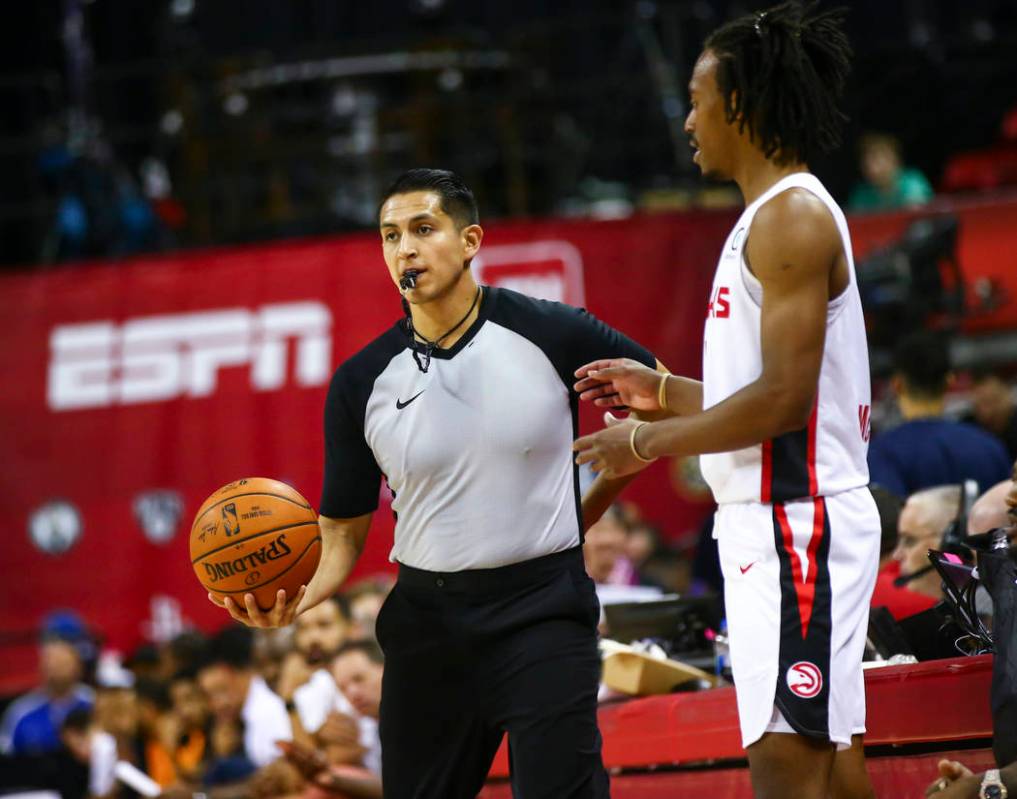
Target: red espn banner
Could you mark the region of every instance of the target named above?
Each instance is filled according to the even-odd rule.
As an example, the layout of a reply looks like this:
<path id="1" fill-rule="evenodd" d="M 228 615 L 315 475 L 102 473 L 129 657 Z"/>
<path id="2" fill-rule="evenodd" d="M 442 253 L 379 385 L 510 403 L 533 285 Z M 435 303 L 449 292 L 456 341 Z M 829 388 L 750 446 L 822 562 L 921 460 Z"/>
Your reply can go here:
<path id="1" fill-rule="evenodd" d="M 164 640 L 188 623 L 212 629 L 226 618 L 208 602 L 189 564 L 187 536 L 194 511 L 213 490 L 240 477 L 265 476 L 289 482 L 316 506 L 320 495 L 323 402 L 333 368 L 391 325 L 402 312 L 374 235 L 363 235 L 184 253 L 112 263 L 76 265 L 0 278 L 0 345 L 7 365 L 0 389 L 0 490 L 4 499 L 4 553 L 0 573 L 0 695 L 23 689 L 35 680 L 35 631 L 47 611 L 73 607 L 114 647 L 126 652 L 144 639 Z M 481 281 L 583 306 L 648 347 L 675 373 L 700 375 L 702 327 L 716 258 L 737 213 L 725 211 L 643 216 L 610 222 L 574 221 L 491 223 L 475 268 Z M 711 504 L 693 470 L 661 462 L 634 483 L 626 493 L 673 539 L 693 534 Z M 962 212 L 960 259 L 969 280 L 978 275 L 1013 285 L 1017 203 L 973 207 Z M 386 570 L 393 525 L 386 488 L 357 575 Z M 905 214 L 851 220 L 857 251 L 894 239 L 909 220 Z M 994 314 L 1017 327 L 1012 303 Z M 599 426 L 598 414 L 585 409 L 583 428 Z"/>
<path id="2" fill-rule="evenodd" d="M 213 490 L 239 477 L 266 476 L 289 482 L 316 506 L 320 495 L 323 402 L 334 367 L 391 325 L 401 314 L 398 295 L 389 278 L 376 236 L 362 235 L 73 266 L 0 278 L 0 344 L 6 360 L 6 378 L 0 386 L 0 413 L 5 421 L 0 461 L 0 489 L 5 500 L 5 540 L 0 601 L 0 695 L 24 687 L 34 679 L 35 631 L 46 612 L 62 606 L 75 609 L 116 648 L 126 651 L 145 638 L 163 639 L 189 623 L 208 628 L 222 623 L 225 616 L 208 602 L 189 564 L 187 535 L 195 510 Z M 646 345 L 675 371 L 699 374 L 701 326 L 717 250 L 733 220 L 730 213 L 651 217 L 625 221 L 492 224 L 475 267 L 481 281 L 584 306 Z M 695 528 L 708 505 L 676 496 L 661 465 L 630 490 L 651 518 L 676 537 Z M 358 575 L 387 569 L 393 524 L 385 488 Z"/>

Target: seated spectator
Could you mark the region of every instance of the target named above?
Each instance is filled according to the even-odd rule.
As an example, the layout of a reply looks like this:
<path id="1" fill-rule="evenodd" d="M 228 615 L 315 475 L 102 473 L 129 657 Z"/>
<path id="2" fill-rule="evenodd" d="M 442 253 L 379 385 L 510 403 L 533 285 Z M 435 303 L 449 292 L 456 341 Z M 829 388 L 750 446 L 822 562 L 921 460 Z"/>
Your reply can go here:
<path id="1" fill-rule="evenodd" d="M 194 674 L 206 655 L 208 647 L 208 639 L 202 633 L 192 630 L 188 630 L 175 636 L 165 645 L 160 648 L 160 658 L 161 662 L 160 673 L 165 679 L 171 679 L 176 675 L 183 673 L 189 673 Z"/>
<path id="2" fill-rule="evenodd" d="M 276 741 L 292 739 L 292 727 L 284 702 L 252 668 L 252 635 L 249 628 L 232 626 L 224 629 L 212 640 L 208 654 L 198 673 L 198 682 L 207 699 L 213 720 L 211 743 L 219 758 L 232 758 L 235 751 L 241 752 L 253 768 L 263 766 L 279 757 Z M 241 767 L 235 771 L 243 777 Z M 231 748 L 238 741 L 241 745 Z"/>
<path id="3" fill-rule="evenodd" d="M 213 720 L 209 735 L 209 758 L 203 773 L 203 783 L 205 787 L 212 788 L 218 786 L 230 787 L 241 784 L 258 770 L 245 750 L 244 726 L 242 722 L 234 719 L 221 718 Z"/>
<path id="4" fill-rule="evenodd" d="M 346 638 L 349 620 L 345 605 L 338 597 L 332 597 L 300 614 L 294 621 L 293 647 L 283 660 L 276 691 L 292 709 L 291 713 L 304 731 L 311 733 L 317 732 L 329 712 L 334 709 L 339 694 L 332 677 L 326 667 Z"/>
<path id="5" fill-rule="evenodd" d="M 625 554 L 627 531 L 618 505 L 612 505 L 601 518 L 586 530 L 583 552 L 587 572 L 595 583 L 601 604 L 611 604 L 658 596 L 662 593 L 660 587 L 640 585 L 639 577 Z"/>
<path id="6" fill-rule="evenodd" d="M 928 550 L 940 548 L 945 530 L 957 517 L 960 510 L 961 496 L 960 486 L 951 485 L 931 488 L 915 493 L 907 499 L 901 512 L 898 524 L 899 539 L 892 556 L 900 565 L 900 577 L 907 580 L 905 590 L 927 598 L 927 606 L 931 607 L 942 598 L 941 579 L 928 560 Z"/>
<path id="7" fill-rule="evenodd" d="M 631 563 L 625 555 L 627 532 L 617 505 L 612 505 L 604 515 L 587 530 L 583 550 L 584 558 L 587 572 L 597 585 L 632 585 L 635 580 L 635 573 Z"/>
<path id="8" fill-rule="evenodd" d="M 358 723 L 354 708 L 341 692 L 327 666 L 346 641 L 350 621 L 345 598 L 333 597 L 301 614 L 294 622 L 293 650 L 285 657 L 277 690 L 288 705 L 296 735 L 303 743 L 332 747 L 331 755 L 334 762 L 359 762 L 377 729 L 373 722 L 362 720 Z M 308 739 L 303 733 L 314 735 L 314 740 Z"/>
<path id="9" fill-rule="evenodd" d="M 88 794 L 95 797 L 107 796 L 111 793 L 115 783 L 114 767 L 118 759 L 117 744 L 112 735 L 99 729 L 92 710 L 80 708 L 71 712 L 65 720 L 61 732 L 61 738 L 66 750 L 76 763 L 86 767 L 85 771 L 88 781 Z M 72 768 L 72 773 L 78 769 Z"/>
<path id="10" fill-rule="evenodd" d="M 871 483 L 887 489 L 903 498 L 932 486 L 962 483 L 973 478 L 983 490 L 1006 478 L 1010 470 L 1010 461 L 1003 446 L 995 437 L 972 425 L 943 418 L 949 370 L 948 343 L 936 334 L 923 331 L 902 338 L 894 353 L 894 374 L 891 382 L 904 423 L 873 438 L 868 455 Z"/>
<path id="11" fill-rule="evenodd" d="M 901 576 L 901 563 L 894 556 L 898 549 L 899 525 L 903 502 L 894 494 L 877 486 L 870 488 L 879 512 L 881 524 L 880 566 L 870 604 L 873 608 L 886 607 L 895 619 L 902 619 L 927 609 L 933 605 L 935 601 L 924 595 L 910 590 L 903 586 L 899 587 L 894 583 Z"/>
<path id="12" fill-rule="evenodd" d="M 177 782 L 177 774 L 173 755 L 176 745 L 169 722 L 172 705 L 166 685 L 159 681 L 148 678 L 143 678 L 136 681 L 135 690 L 137 700 L 138 722 L 138 732 L 136 738 L 136 754 L 138 766 L 162 787 L 167 787 Z"/>
<path id="13" fill-rule="evenodd" d="M 1014 395 L 1014 388 L 998 373 L 981 369 L 972 373 L 973 385 L 970 393 L 972 405 L 971 412 L 963 419 L 980 427 L 998 438 L 1006 448 L 1011 461 L 1017 459 L 1017 400 Z"/>
<path id="14" fill-rule="evenodd" d="M 905 167 L 902 162 L 900 142 L 893 136 L 876 133 L 868 133 L 861 138 L 859 145 L 859 160 L 864 182 L 857 185 L 849 198 L 849 211 L 883 211 L 924 205 L 933 198 L 933 189 L 923 174 L 917 169 Z"/>
<path id="15" fill-rule="evenodd" d="M 62 748 L 43 754 L 0 754 L 0 796 L 19 792 L 44 791 L 57 793 L 64 799 L 79 799 L 88 795 L 101 796 L 108 794 L 112 786 L 112 763 L 107 756 L 108 768 L 103 768 L 98 750 L 103 750 L 115 760 L 115 743 L 106 735 L 97 731 L 92 721 L 92 710 L 85 707 L 79 707 L 69 713 L 64 721 L 60 733 Z M 105 736 L 105 741 L 98 741 L 97 736 Z"/>
<path id="16" fill-rule="evenodd" d="M 5 753 L 19 755 L 37 755 L 57 751 L 61 746 L 60 729 L 68 714 L 77 709 L 90 709 L 95 701 L 93 691 L 82 682 L 86 660 L 94 651 L 94 643 L 80 618 L 71 611 L 58 611 L 48 617 L 41 631 L 40 668 L 42 683 L 39 688 L 15 700 L 7 709 L 0 724 L 0 749 Z"/>
<path id="17" fill-rule="evenodd" d="M 646 565 L 659 551 L 661 547 L 661 538 L 659 530 L 647 522 L 639 520 L 628 525 L 625 547 L 625 555 L 635 571 L 639 582 L 643 583 L 647 582 L 643 569 Z"/>
<path id="18" fill-rule="evenodd" d="M 138 646 L 124 662 L 124 666 L 133 674 L 136 679 L 144 679 L 157 681 L 169 676 L 163 674 L 164 662 L 159 647 L 154 644 L 146 642 Z"/>
<path id="19" fill-rule="evenodd" d="M 377 723 L 380 717 L 381 686 L 384 667 L 384 656 L 378 644 L 372 640 L 346 642 L 332 660 L 331 671 L 338 687 L 361 719 L 369 722 L 366 744 L 367 751 L 363 763 L 368 769 L 377 775 L 381 775 L 381 751 Z"/>
<path id="20" fill-rule="evenodd" d="M 206 758 L 210 751 L 207 733 L 210 721 L 207 701 L 197 682 L 196 671 L 181 671 L 172 678 L 169 685 L 170 707 L 164 730 L 174 768 L 180 780 L 188 782 L 200 782 Z"/>
<path id="21" fill-rule="evenodd" d="M 1010 515 L 1007 501 L 1011 494 L 1017 494 L 1017 464 L 1015 462 L 1013 479 L 1000 482 L 979 497 L 970 508 L 967 519 L 966 534 L 970 536 L 982 534 L 998 528 L 1011 527 L 1017 522 L 1017 518 Z M 979 585 L 975 598 L 976 610 L 985 625 L 991 628 L 993 609 L 991 596 L 984 585 Z"/>
<path id="22" fill-rule="evenodd" d="M 279 796 L 306 799 L 378 799 L 382 796 L 380 743 L 376 731 L 373 744 L 363 767 L 336 764 L 326 750 L 317 750 L 294 743 L 280 744 L 292 769 L 281 769 L 278 763 L 258 774 L 252 782 L 251 793 L 253 799 L 266 799 Z M 384 660 L 380 647 L 373 640 L 350 641 L 341 647 L 332 662 L 332 672 L 339 687 L 360 715 L 376 724 L 379 717 Z"/>
<path id="23" fill-rule="evenodd" d="M 344 592 L 349 608 L 350 625 L 348 635 L 350 640 L 375 639 L 374 627 L 377 616 L 393 585 L 393 581 L 386 575 L 359 581 Z"/>
<path id="24" fill-rule="evenodd" d="M 252 642 L 252 663 L 254 671 L 260 675 L 271 689 L 278 693 L 277 688 L 284 660 L 293 652 L 293 629 L 291 625 L 286 627 L 253 629 Z"/>
<path id="25" fill-rule="evenodd" d="M 1017 474 L 1012 479 L 1000 482 L 981 495 L 972 506 L 969 513 L 967 523 L 967 535 L 973 535 L 980 534 L 998 528 L 1011 526 L 1015 522 L 1009 514 L 1009 508 L 1007 504 L 1007 498 L 1015 489 L 1015 482 Z M 1017 464 L 1014 471 L 1017 472 Z"/>

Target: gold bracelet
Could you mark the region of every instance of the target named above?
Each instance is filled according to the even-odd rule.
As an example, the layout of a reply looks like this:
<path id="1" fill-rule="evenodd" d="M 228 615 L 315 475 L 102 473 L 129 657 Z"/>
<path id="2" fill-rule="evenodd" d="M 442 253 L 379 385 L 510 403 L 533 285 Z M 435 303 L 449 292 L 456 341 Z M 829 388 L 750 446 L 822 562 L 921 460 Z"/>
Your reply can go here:
<path id="1" fill-rule="evenodd" d="M 667 386 L 667 380 L 670 375 L 666 372 L 663 372 L 658 391 L 658 403 L 661 409 L 668 410 L 666 384 Z"/>
<path id="2" fill-rule="evenodd" d="M 644 463 L 651 463 L 658 459 L 656 458 L 646 458 L 641 455 L 636 448 L 635 439 L 637 433 L 640 428 L 649 423 L 645 421 L 641 421 L 632 427 L 630 434 L 630 448 L 635 458 Z"/>

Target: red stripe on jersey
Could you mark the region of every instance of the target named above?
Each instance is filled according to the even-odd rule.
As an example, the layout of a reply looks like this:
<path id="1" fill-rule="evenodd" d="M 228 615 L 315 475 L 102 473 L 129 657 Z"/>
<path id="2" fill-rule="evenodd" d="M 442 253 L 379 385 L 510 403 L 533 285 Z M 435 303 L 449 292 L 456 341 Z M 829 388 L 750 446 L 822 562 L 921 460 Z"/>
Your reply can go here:
<path id="1" fill-rule="evenodd" d="M 814 512 L 813 527 L 807 549 L 809 567 L 808 576 L 804 575 L 801 561 L 794 547 L 792 530 L 787 517 L 784 503 L 778 503 L 774 505 L 775 514 L 780 528 L 783 545 L 791 564 L 792 578 L 798 606 L 803 640 L 806 639 L 813 610 L 818 569 L 816 558 L 819 546 L 821 542 L 825 523 L 825 503 L 823 498 L 815 498 L 814 503 Z"/>
<path id="2" fill-rule="evenodd" d="M 760 502 L 767 503 L 771 502 L 772 492 L 772 440 L 766 440 L 762 442 L 761 475 Z"/>
<path id="3" fill-rule="evenodd" d="M 816 445 L 818 422 L 818 404 L 819 400 L 817 388 L 817 392 L 808 424 L 807 453 L 807 463 L 809 483 L 809 495 L 815 497 L 819 494 L 816 473 Z"/>

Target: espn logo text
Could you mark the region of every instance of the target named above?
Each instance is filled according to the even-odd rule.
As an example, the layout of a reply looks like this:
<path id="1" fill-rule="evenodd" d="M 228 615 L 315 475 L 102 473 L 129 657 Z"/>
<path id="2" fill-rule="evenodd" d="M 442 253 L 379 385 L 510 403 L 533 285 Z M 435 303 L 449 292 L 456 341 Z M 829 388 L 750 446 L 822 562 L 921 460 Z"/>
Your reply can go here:
<path id="1" fill-rule="evenodd" d="M 290 351 L 294 352 L 293 375 L 297 386 L 318 386 L 331 377 L 331 311 L 321 303 L 309 301 L 266 305 L 254 310 L 235 308 L 193 313 L 137 317 L 120 323 L 101 321 L 55 327 L 51 332 L 46 401 L 53 412 L 164 401 L 182 397 L 206 397 L 216 392 L 220 368 L 248 366 L 250 387 L 257 391 L 273 391 L 285 385 L 289 377 Z"/>

